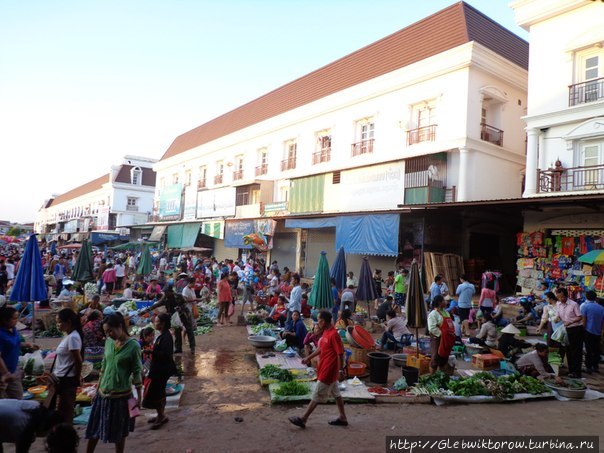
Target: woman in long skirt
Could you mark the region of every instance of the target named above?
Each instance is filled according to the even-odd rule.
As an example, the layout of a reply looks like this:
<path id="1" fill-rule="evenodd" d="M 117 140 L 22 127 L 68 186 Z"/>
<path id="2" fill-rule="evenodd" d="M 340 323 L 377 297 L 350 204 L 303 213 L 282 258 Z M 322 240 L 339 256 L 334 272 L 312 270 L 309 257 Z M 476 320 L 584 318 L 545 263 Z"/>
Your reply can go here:
<path id="1" fill-rule="evenodd" d="M 148 421 L 152 424 L 151 429 L 155 430 L 160 428 L 169 421 L 164 412 L 166 403 L 166 385 L 169 378 L 177 372 L 173 357 L 173 340 L 170 330 L 170 324 L 171 318 L 169 314 L 160 314 L 155 318 L 154 323 L 156 329 L 161 333 L 155 340 L 152 353 L 149 373 L 146 382 L 143 403 L 143 407 L 156 410 L 158 415 Z"/>
<path id="2" fill-rule="evenodd" d="M 88 438 L 87 453 L 93 453 L 100 438 L 105 443 L 115 443 L 115 452 L 120 453 L 124 451 L 126 438 L 134 429 L 134 419 L 131 415 L 131 410 L 139 409 L 142 398 L 142 375 L 141 350 L 137 340 L 129 337 L 127 327 L 121 314 L 117 313 L 107 316 L 103 321 L 103 328 L 107 337 L 97 393 L 93 401 L 85 438 Z M 132 400 L 132 384 L 136 387 L 138 399 Z"/>

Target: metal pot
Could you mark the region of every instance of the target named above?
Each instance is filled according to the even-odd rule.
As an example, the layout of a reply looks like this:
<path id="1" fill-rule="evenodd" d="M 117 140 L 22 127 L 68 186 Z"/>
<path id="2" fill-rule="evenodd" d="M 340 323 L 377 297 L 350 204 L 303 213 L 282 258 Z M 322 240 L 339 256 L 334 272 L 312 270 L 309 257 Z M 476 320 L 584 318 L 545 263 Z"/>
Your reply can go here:
<path id="1" fill-rule="evenodd" d="M 252 335 L 248 337 L 248 341 L 254 346 L 260 348 L 269 348 L 273 347 L 276 341 L 276 338 L 269 336 Z"/>

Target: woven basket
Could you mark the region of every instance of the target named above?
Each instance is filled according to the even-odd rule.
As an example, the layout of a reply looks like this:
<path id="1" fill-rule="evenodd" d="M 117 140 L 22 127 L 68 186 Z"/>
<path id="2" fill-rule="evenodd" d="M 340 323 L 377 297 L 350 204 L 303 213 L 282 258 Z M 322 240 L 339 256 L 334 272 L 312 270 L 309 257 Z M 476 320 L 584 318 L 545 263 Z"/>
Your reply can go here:
<path id="1" fill-rule="evenodd" d="M 372 351 L 360 348 L 350 347 L 350 349 L 352 353 L 349 360 L 352 361 L 357 362 L 361 362 L 366 364 L 368 369 L 369 367 L 369 363 L 368 352 Z"/>

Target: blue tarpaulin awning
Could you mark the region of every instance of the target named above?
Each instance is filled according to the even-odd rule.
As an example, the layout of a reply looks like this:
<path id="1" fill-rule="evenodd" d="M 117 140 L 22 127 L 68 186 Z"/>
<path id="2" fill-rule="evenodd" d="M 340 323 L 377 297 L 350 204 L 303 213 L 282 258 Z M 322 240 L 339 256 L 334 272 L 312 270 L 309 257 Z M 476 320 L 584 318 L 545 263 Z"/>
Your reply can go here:
<path id="1" fill-rule="evenodd" d="M 370 255 L 397 256 L 398 252 L 399 214 L 376 214 L 372 215 L 340 216 L 335 217 L 307 219 L 286 219 L 285 228 L 321 228 L 336 227 L 336 238 L 335 249 L 344 248 L 346 253 L 353 254 Z"/>

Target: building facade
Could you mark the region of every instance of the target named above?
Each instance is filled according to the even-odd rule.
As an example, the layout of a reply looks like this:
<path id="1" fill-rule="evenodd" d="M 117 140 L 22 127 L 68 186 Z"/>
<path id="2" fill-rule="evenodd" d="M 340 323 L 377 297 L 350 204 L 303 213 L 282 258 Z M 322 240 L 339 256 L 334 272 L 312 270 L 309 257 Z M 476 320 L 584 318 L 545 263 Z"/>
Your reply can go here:
<path id="1" fill-rule="evenodd" d="M 153 199 L 155 188 L 155 173 L 152 167 L 157 160 L 148 158 L 127 155 L 120 164 L 112 167 L 109 173 L 60 195 L 53 197 L 45 202 L 38 212 L 34 228 L 37 234 L 46 235 L 48 240 L 80 240 L 88 236 L 90 231 L 113 231 L 147 223 L 153 209 Z"/>
<path id="2" fill-rule="evenodd" d="M 400 210 L 418 204 L 520 197 L 525 159 L 525 136 L 521 117 L 526 114 L 528 44 L 462 1 L 177 137 L 155 167 L 158 177 L 155 200 L 154 221 L 168 225 L 168 244 L 192 246 L 182 241 L 184 229 L 196 229 L 214 238 L 214 253 L 221 258 L 236 256 L 239 250 L 251 247 L 243 238 L 262 236 L 274 260 L 312 276 L 319 250 L 326 250 L 330 259 L 342 245 L 356 269 L 363 255 L 373 255 L 374 267 L 389 266 L 400 256 L 409 233 Z"/>

